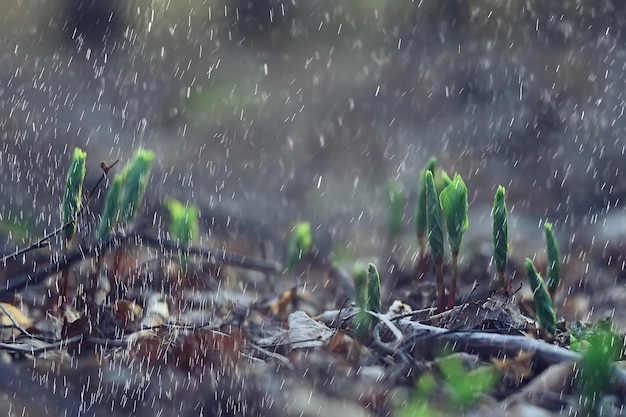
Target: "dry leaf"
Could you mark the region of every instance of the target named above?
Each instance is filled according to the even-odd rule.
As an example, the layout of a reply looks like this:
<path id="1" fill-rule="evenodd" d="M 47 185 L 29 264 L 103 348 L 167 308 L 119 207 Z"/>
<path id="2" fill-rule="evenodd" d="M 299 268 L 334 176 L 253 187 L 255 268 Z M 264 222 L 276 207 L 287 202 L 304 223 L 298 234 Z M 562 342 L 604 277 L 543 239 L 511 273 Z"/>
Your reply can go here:
<path id="1" fill-rule="evenodd" d="M 246 343 L 243 333 L 238 330 L 234 330 L 228 333 L 223 333 L 218 331 L 207 329 L 200 329 L 184 336 L 171 351 L 172 360 L 178 366 L 188 371 L 198 374 L 203 373 L 209 364 L 216 364 L 230 368 L 235 366 L 238 362 L 240 353 L 243 349 Z"/>
<path id="2" fill-rule="evenodd" d="M 130 330 L 130 328 L 134 327 L 135 322 L 141 313 L 142 308 L 133 301 L 127 300 L 119 300 L 114 303 L 113 308 L 113 313 L 117 320 L 121 323 L 122 327 L 126 330 Z"/>
<path id="3" fill-rule="evenodd" d="M 533 355 L 531 352 L 520 351 L 515 358 L 492 359 L 492 362 L 496 368 L 502 373 L 504 381 L 509 384 L 516 387 L 533 375 L 532 365 Z"/>
<path id="4" fill-rule="evenodd" d="M 301 311 L 297 311 L 289 315 L 288 319 L 289 325 L 288 338 L 291 345 L 292 349 L 297 349 L 315 347 L 326 345 L 330 339 L 334 334 L 333 330 L 329 328 L 324 324 L 313 319 L 305 313 Z"/>

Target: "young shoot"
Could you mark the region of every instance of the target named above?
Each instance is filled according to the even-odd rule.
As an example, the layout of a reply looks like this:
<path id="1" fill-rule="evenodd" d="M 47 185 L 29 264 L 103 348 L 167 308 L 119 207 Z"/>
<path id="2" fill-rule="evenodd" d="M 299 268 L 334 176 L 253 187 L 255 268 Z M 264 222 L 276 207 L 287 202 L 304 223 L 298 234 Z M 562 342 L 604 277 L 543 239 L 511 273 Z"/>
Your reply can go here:
<path id="1" fill-rule="evenodd" d="M 152 152 L 140 149 L 135 154 L 133 158 L 127 165 L 122 173 L 124 181 L 120 196 L 120 218 L 119 222 L 123 224 L 132 221 L 142 200 L 149 177 L 151 167 L 154 156 Z"/>
<path id="2" fill-rule="evenodd" d="M 168 199 L 166 202 L 170 217 L 169 235 L 181 246 L 189 246 L 198 233 L 198 211 L 195 205 L 186 206 L 180 202 L 174 199 Z M 187 254 L 180 250 L 180 266 L 184 273 L 187 269 Z"/>
<path id="3" fill-rule="evenodd" d="M 556 317 L 551 298 L 543 279 L 536 270 L 535 267 L 530 259 L 526 258 L 525 263 L 525 268 L 528 276 L 529 282 L 533 295 L 536 317 L 540 327 L 542 329 L 549 334 L 554 336 L 556 333 Z"/>
<path id="4" fill-rule="evenodd" d="M 292 231 L 292 234 L 288 245 L 287 264 L 287 271 L 292 273 L 300 260 L 309 253 L 312 241 L 310 222 L 302 222 L 297 224 Z"/>
<path id="5" fill-rule="evenodd" d="M 505 200 L 505 187 L 499 186 L 496 191 L 494 198 L 494 203 L 492 211 L 493 225 L 493 239 L 494 260 L 498 274 L 499 284 L 502 290 L 505 286 L 505 276 L 508 260 L 508 215 Z"/>
<path id="6" fill-rule="evenodd" d="M 432 172 L 427 171 L 425 175 L 427 227 L 429 244 L 431 256 L 435 265 L 437 280 L 437 312 L 441 312 L 445 310 L 446 305 L 445 298 L 445 288 L 443 278 L 443 255 L 444 247 L 440 205 L 439 200 L 435 186 L 434 179 Z"/>
<path id="7" fill-rule="evenodd" d="M 548 290 L 553 298 L 560 281 L 560 258 L 558 245 L 552 229 L 552 224 L 547 222 L 546 222 L 544 226 L 547 249 L 547 254 L 548 262 L 547 266 L 546 283 Z"/>
<path id="8" fill-rule="evenodd" d="M 108 239 L 113 233 L 118 223 L 120 212 L 120 196 L 123 183 L 123 175 L 119 174 L 114 177 L 110 187 L 106 195 L 100 223 L 99 224 L 97 232 L 97 238 L 101 241 Z"/>
<path id="9" fill-rule="evenodd" d="M 368 266 L 367 284 L 368 290 L 368 309 L 373 312 L 380 313 L 382 308 L 380 286 L 380 279 L 379 274 L 376 267 L 373 263 L 369 263 Z"/>
<path id="10" fill-rule="evenodd" d="M 462 179 L 459 174 L 455 174 L 453 180 L 441 192 L 439 197 L 442 211 L 445 219 L 448 241 L 452 256 L 452 270 L 450 290 L 447 308 L 452 309 L 454 305 L 456 290 L 457 272 L 458 256 L 460 249 L 463 235 L 468 226 L 468 208 L 467 189 Z"/>
<path id="11" fill-rule="evenodd" d="M 436 158 L 432 157 L 421 171 L 417 191 L 417 197 L 415 215 L 415 226 L 418 242 L 423 253 L 425 250 L 426 243 L 425 238 L 427 230 L 426 205 L 426 194 L 425 175 L 427 171 L 430 171 L 434 176 L 436 163 Z"/>
<path id="12" fill-rule="evenodd" d="M 63 224 L 68 226 L 63 233 L 67 243 L 74 237 L 76 231 L 76 225 L 77 217 L 79 213 L 81 204 L 83 183 L 86 171 L 86 153 L 79 148 L 75 147 L 71 164 L 67 175 L 62 204 L 62 208 L 63 214 L 62 218 Z"/>
<path id="13" fill-rule="evenodd" d="M 356 295 L 356 303 L 359 310 L 354 318 L 354 328 L 355 336 L 360 340 L 366 340 L 369 336 L 370 330 L 370 326 L 372 322 L 372 317 L 367 313 L 368 305 L 368 272 L 362 266 L 355 266 L 353 276 Z"/>

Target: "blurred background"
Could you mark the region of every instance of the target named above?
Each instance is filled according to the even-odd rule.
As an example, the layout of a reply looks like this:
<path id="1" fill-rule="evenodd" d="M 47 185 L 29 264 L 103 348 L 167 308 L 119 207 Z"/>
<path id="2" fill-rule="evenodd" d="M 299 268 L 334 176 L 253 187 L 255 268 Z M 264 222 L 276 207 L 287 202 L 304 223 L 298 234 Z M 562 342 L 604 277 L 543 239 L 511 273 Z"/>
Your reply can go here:
<path id="1" fill-rule="evenodd" d="M 623 202 L 626 191 L 625 171 L 626 7 L 621 2 L 576 0 L 510 1 L 484 0 L 465 1 L 283 0 L 23 0 L 4 4 L 0 23 L 0 231 L 8 250 L 60 225 L 59 205 L 71 150 L 76 145 L 88 151 L 88 180 L 92 185 L 100 175 L 99 161 L 127 160 L 138 146 L 154 150 L 157 158 L 147 196 L 146 215 L 157 209 L 168 195 L 198 204 L 206 232 L 266 242 L 273 258 L 283 259 L 285 238 L 296 221 L 311 221 L 321 253 L 329 254 L 339 245 L 350 246 L 356 257 L 383 256 L 388 181 L 396 181 L 406 192 L 405 243 L 415 246 L 412 219 L 419 171 L 432 155 L 448 173 L 459 172 L 468 185 L 471 211 L 465 253 L 490 251 L 490 210 L 497 185 L 507 186 L 514 254 L 521 258 L 543 251 L 542 222 L 553 221 L 567 264 L 579 266 L 566 280 L 572 289 L 601 276 L 614 286 L 624 280 L 626 222 Z M 614 304 L 624 299 L 619 286 Z M 95 212 L 102 199 L 93 200 Z"/>

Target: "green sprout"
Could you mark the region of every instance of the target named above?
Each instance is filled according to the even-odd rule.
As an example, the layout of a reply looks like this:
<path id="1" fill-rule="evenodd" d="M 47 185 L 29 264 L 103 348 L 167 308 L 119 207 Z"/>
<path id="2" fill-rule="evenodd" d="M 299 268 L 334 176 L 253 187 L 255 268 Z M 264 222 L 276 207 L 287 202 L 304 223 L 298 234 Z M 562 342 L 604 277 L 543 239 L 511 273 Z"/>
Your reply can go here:
<path id="1" fill-rule="evenodd" d="M 119 205 L 120 209 L 120 223 L 126 223 L 132 221 L 142 200 L 149 177 L 151 167 L 154 156 L 152 152 L 139 149 L 135 154 L 133 158 L 126 166 L 122 174 L 124 181 L 120 196 L 120 201 Z"/>
<path id="2" fill-rule="evenodd" d="M 120 212 L 119 200 L 124 179 L 122 175 L 118 174 L 114 178 L 106 195 L 105 201 L 100 223 L 98 227 L 97 234 L 98 239 L 102 241 L 108 239 L 113 233 L 118 223 Z"/>
<path id="3" fill-rule="evenodd" d="M 402 232 L 403 227 L 404 207 L 406 202 L 406 198 L 402 189 L 396 181 L 390 181 L 387 185 L 387 190 L 389 207 L 388 228 L 388 234 L 391 241 Z"/>
<path id="4" fill-rule="evenodd" d="M 354 318 L 354 329 L 355 335 L 358 340 L 364 340 L 368 338 L 370 333 L 370 328 L 372 321 L 372 317 L 367 313 L 368 305 L 368 273 L 362 266 L 355 266 L 353 274 L 353 277 L 356 294 L 356 303 L 359 309 L 359 310 Z"/>
<path id="5" fill-rule="evenodd" d="M 444 247 L 440 205 L 439 200 L 435 186 L 432 172 L 427 171 L 425 175 L 426 203 L 428 239 L 431 255 L 435 266 L 437 278 L 437 312 L 442 312 L 445 308 L 445 290 L 443 278 L 443 255 Z"/>
<path id="6" fill-rule="evenodd" d="M 583 416 L 595 416 L 599 415 L 600 405 L 604 396 L 612 391 L 612 377 L 614 365 L 613 363 L 618 360 L 624 347 L 621 338 L 613 332 L 610 327 L 598 327 L 587 340 L 587 348 L 578 364 L 578 371 L 575 378 L 575 384 L 578 392 L 581 396 L 580 402 L 582 406 Z"/>
<path id="7" fill-rule="evenodd" d="M 368 292 L 368 309 L 373 312 L 380 313 L 382 308 L 380 286 L 380 279 L 379 274 L 376 267 L 373 263 L 369 263 L 368 266 L 367 284 Z"/>
<path id="8" fill-rule="evenodd" d="M 426 204 L 426 193 L 425 176 L 427 171 L 429 171 L 434 175 L 437 158 L 432 157 L 420 173 L 420 178 L 417 191 L 417 198 L 415 214 L 415 227 L 419 245 L 424 252 L 426 244 L 425 241 L 425 237 L 427 229 Z"/>
<path id="9" fill-rule="evenodd" d="M 74 236 L 76 232 L 76 220 L 80 210 L 82 195 L 82 188 L 86 170 L 86 159 L 87 153 L 76 147 L 73 152 L 73 156 L 69 171 L 68 171 L 62 204 L 63 214 L 62 220 L 64 225 L 67 225 L 64 232 L 66 241 L 70 241 Z"/>
<path id="10" fill-rule="evenodd" d="M 287 271 L 292 272 L 300 260 L 309 253 L 312 241 L 311 230 L 311 225 L 307 222 L 301 222 L 296 225 L 292 231 L 292 234 L 288 245 L 287 264 Z"/>
<path id="11" fill-rule="evenodd" d="M 494 203 L 492 211 L 493 223 L 493 239 L 494 259 L 498 275 L 500 288 L 504 288 L 505 284 L 505 279 L 504 277 L 508 261 L 508 220 L 507 209 L 505 201 L 505 187 L 499 186 L 496 191 L 494 198 Z"/>
<path id="12" fill-rule="evenodd" d="M 540 328 L 541 328 L 551 335 L 556 335 L 556 317 L 551 298 L 543 279 L 536 270 L 535 267 L 530 259 L 526 258 L 525 263 L 525 268 L 529 279 L 529 283 L 533 292 L 533 296 L 535 308 L 535 312 Z"/>
<path id="13" fill-rule="evenodd" d="M 382 308 L 381 303 L 380 278 L 376 266 L 369 262 L 367 271 L 360 266 L 355 267 L 353 276 L 356 293 L 356 299 L 359 310 L 354 319 L 354 328 L 357 339 L 364 340 L 368 338 L 372 327 L 378 320 L 377 318 L 372 316 L 369 312 L 380 313 Z"/>
<path id="14" fill-rule="evenodd" d="M 546 278 L 546 285 L 551 295 L 553 297 L 560 282 L 560 258 L 558 245 L 552 229 L 551 223 L 546 222 L 544 227 L 547 249 L 547 255 L 548 261 Z"/>
<path id="15" fill-rule="evenodd" d="M 170 217 L 170 225 L 169 230 L 170 236 L 178 241 L 179 245 L 183 246 L 187 246 L 191 244 L 194 238 L 198 233 L 198 211 L 195 205 L 191 205 L 187 207 L 180 202 L 174 199 L 168 199 L 166 202 Z M 187 255 L 181 251 L 180 258 L 180 265 L 185 272 L 187 268 Z"/>
<path id="16" fill-rule="evenodd" d="M 449 246 L 452 254 L 452 270 L 450 291 L 447 308 L 452 310 L 454 303 L 456 290 L 457 272 L 458 256 L 463 235 L 468 227 L 468 210 L 467 189 L 462 179 L 459 174 L 455 174 L 453 179 L 441 192 L 439 198 L 446 225 Z"/>

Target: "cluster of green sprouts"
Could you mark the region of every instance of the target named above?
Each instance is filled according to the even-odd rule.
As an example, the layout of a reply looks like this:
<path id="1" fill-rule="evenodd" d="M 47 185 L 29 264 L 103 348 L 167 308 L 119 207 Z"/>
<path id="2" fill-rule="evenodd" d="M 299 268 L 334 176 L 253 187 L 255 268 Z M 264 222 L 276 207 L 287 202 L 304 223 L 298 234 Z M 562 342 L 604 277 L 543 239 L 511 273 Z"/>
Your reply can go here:
<path id="1" fill-rule="evenodd" d="M 427 242 L 435 268 L 437 283 L 437 312 L 453 308 L 456 295 L 457 265 L 463 235 L 468 227 L 468 210 L 467 189 L 460 175 L 456 173 L 451 180 L 445 172 L 441 172 L 441 184 L 438 188 L 435 178 L 436 159 L 431 158 L 420 174 L 415 215 L 415 226 L 418 242 L 424 254 Z M 560 261 L 558 247 L 550 223 L 545 223 L 545 232 L 548 258 L 547 279 L 546 284 L 528 259 L 525 264 L 535 301 L 536 315 L 541 328 L 553 335 L 555 331 L 556 322 L 552 298 L 560 282 L 559 275 Z M 508 237 L 508 214 L 505 199 L 507 190 L 502 186 L 498 186 L 495 193 L 492 211 L 493 227 L 492 231 L 493 257 L 501 290 L 511 293 L 510 280 L 506 279 L 509 246 Z M 451 279 L 447 302 L 445 296 L 445 287 L 443 274 L 444 252 L 444 227 L 446 231 L 448 244 L 451 254 Z"/>
<path id="2" fill-rule="evenodd" d="M 460 175 L 457 172 L 451 180 L 445 172 L 442 175 L 443 188 L 439 192 L 435 183 L 435 169 L 436 161 L 433 157 L 422 171 L 418 191 L 415 224 L 418 240 L 423 253 L 427 242 L 436 271 L 437 281 L 437 312 L 453 308 L 456 295 L 457 269 L 459 253 L 463 236 L 468 227 L 468 208 L 467 189 Z M 447 301 L 445 297 L 445 287 L 443 274 L 444 252 L 444 221 L 447 234 L 448 245 L 452 256 L 452 267 L 450 288 Z M 424 239 L 425 232 L 428 239 Z"/>

